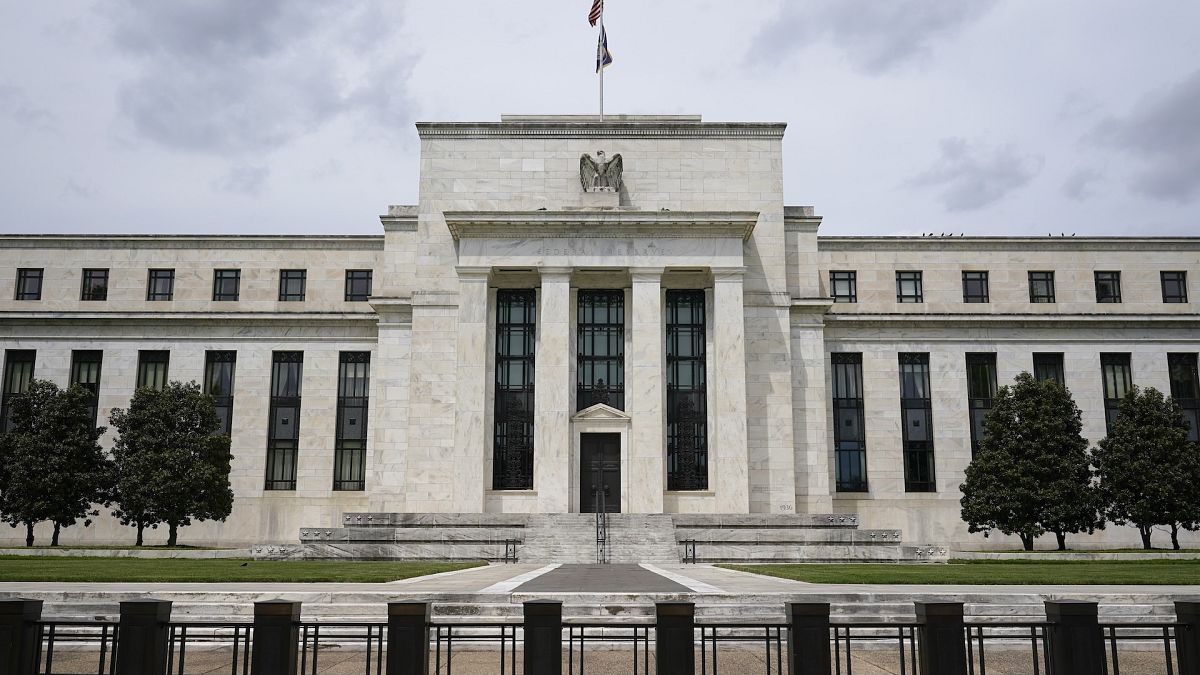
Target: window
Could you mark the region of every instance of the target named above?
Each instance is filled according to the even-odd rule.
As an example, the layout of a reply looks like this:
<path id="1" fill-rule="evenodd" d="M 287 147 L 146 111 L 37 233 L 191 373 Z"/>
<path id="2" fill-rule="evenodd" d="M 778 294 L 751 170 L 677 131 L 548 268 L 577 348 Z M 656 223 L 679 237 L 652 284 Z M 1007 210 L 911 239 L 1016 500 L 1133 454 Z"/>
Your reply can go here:
<path id="1" fill-rule="evenodd" d="M 1198 376 L 1198 355 L 1194 353 L 1169 353 L 1168 358 L 1168 366 L 1170 379 L 1171 395 L 1181 407 L 1190 428 L 1188 440 L 1194 442 L 1200 441 L 1200 376 Z"/>
<path id="2" fill-rule="evenodd" d="M 493 475 L 493 489 L 531 489 L 533 485 L 535 349 L 536 339 L 536 295 L 532 289 L 519 290 L 501 290 L 497 292 L 496 364 L 494 406 Z"/>
<path id="3" fill-rule="evenodd" d="M 989 303 L 988 271 L 964 271 L 962 275 L 963 297 L 964 303 Z"/>
<path id="4" fill-rule="evenodd" d="M 240 270 L 236 269 L 218 269 L 214 271 L 213 294 L 213 301 L 238 301 L 240 292 Z"/>
<path id="5" fill-rule="evenodd" d="M 169 351 L 161 350 L 140 350 L 139 355 L 136 388 L 146 387 L 157 390 L 161 390 L 166 386 L 168 381 Z"/>
<path id="6" fill-rule="evenodd" d="M 1130 359 L 1130 354 L 1126 353 L 1100 353 L 1102 370 L 1105 413 L 1107 433 L 1111 434 L 1113 424 L 1118 416 L 1120 403 L 1132 386 Z"/>
<path id="7" fill-rule="evenodd" d="M 342 352 L 339 357 L 337 420 L 333 486 L 333 490 L 365 490 L 365 455 L 367 439 L 367 418 L 368 412 L 370 352 Z"/>
<path id="8" fill-rule="evenodd" d="M 148 274 L 147 301 L 169 301 L 173 299 L 173 288 L 175 269 L 149 269 Z"/>
<path id="9" fill-rule="evenodd" d="M 2 398 L 0 398 L 0 432 L 6 433 L 12 430 L 11 409 L 11 398 L 26 391 L 33 378 L 36 351 L 32 350 L 16 350 L 10 349 L 5 351 L 5 360 L 3 378 Z"/>
<path id="10" fill-rule="evenodd" d="M 296 490 L 296 471 L 301 403 L 301 384 L 303 360 L 303 352 L 288 351 L 273 353 L 265 484 L 265 490 Z"/>
<path id="11" fill-rule="evenodd" d="M 81 301 L 107 301 L 107 296 L 109 273 L 109 269 L 84 269 L 82 272 L 81 295 Z"/>
<path id="12" fill-rule="evenodd" d="M 833 423 L 836 470 L 836 491 L 863 492 L 868 490 L 866 467 L 865 428 L 862 376 L 862 353 L 832 353 L 831 357 L 833 393 Z"/>
<path id="13" fill-rule="evenodd" d="M 1096 271 L 1095 276 L 1096 298 L 1096 303 L 1121 303 L 1120 271 Z"/>
<path id="14" fill-rule="evenodd" d="M 667 407 L 666 414 L 668 491 L 706 490 L 708 486 L 707 441 L 706 314 L 704 290 L 667 290 L 666 295 L 666 363 Z"/>
<path id="15" fill-rule="evenodd" d="M 909 492 L 932 492 L 936 490 L 934 467 L 934 450 L 928 353 L 900 353 L 898 357 L 899 363 L 905 480 L 905 490 Z"/>
<path id="16" fill-rule="evenodd" d="M 897 295 L 897 303 L 919 303 L 923 302 L 923 296 L 922 271 L 896 271 Z"/>
<path id="17" fill-rule="evenodd" d="M 578 295 L 577 343 L 577 410 L 582 410 L 599 402 L 620 410 L 624 410 L 624 292 L 620 290 L 579 290 Z"/>
<path id="18" fill-rule="evenodd" d="M 1033 353 L 1034 378 L 1039 381 L 1052 380 L 1065 387 L 1065 375 L 1063 357 L 1063 353 Z"/>
<path id="19" fill-rule="evenodd" d="M 15 294 L 15 299 L 21 301 L 35 301 L 41 299 L 43 279 L 43 269 L 23 268 L 18 269 Z"/>
<path id="20" fill-rule="evenodd" d="M 1164 271 L 1160 273 L 1162 290 L 1163 303 L 1188 303 L 1187 293 L 1186 272 L 1182 271 Z"/>
<path id="21" fill-rule="evenodd" d="M 985 436 L 984 419 L 992 407 L 997 388 L 996 375 L 996 353 L 967 353 L 966 359 L 968 394 L 968 403 L 970 419 L 971 447 L 973 457 L 978 453 L 981 442 Z"/>
<path id="22" fill-rule="evenodd" d="M 280 277 L 279 301 L 304 301 L 305 297 L 306 275 L 306 270 L 280 270 Z"/>
<path id="23" fill-rule="evenodd" d="M 363 302 L 368 300 L 372 292 L 372 270 L 346 270 L 345 287 L 345 301 L 350 302 Z"/>
<path id="24" fill-rule="evenodd" d="M 237 352 L 233 351 L 207 351 L 205 360 L 204 393 L 213 397 L 217 415 L 221 423 L 219 431 L 220 435 L 231 436 L 232 428 L 232 417 L 234 401 L 234 380 Z"/>
<path id="25" fill-rule="evenodd" d="M 1029 283 L 1029 297 L 1031 303 L 1055 303 L 1055 284 L 1053 271 L 1031 271 L 1028 273 Z"/>
<path id="26" fill-rule="evenodd" d="M 835 303 L 857 303 L 857 295 L 856 271 L 831 271 L 829 284 L 831 297 Z"/>
<path id="27" fill-rule="evenodd" d="M 73 350 L 72 355 L 70 385 L 78 384 L 89 390 L 91 396 L 89 408 L 93 425 L 96 424 L 98 413 L 98 399 L 102 362 L 102 350 Z"/>

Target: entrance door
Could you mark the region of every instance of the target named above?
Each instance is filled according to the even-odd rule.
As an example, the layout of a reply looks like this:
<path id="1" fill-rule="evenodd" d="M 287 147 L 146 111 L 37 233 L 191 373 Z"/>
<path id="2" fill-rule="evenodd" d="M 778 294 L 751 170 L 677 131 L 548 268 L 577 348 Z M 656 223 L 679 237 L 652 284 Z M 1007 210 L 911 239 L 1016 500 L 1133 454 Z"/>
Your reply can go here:
<path id="1" fill-rule="evenodd" d="M 620 434 L 610 433 L 581 433 L 580 446 L 580 513 L 594 513 L 600 510 L 600 504 L 603 503 L 603 511 L 610 513 L 620 513 L 621 468 L 620 463 Z"/>

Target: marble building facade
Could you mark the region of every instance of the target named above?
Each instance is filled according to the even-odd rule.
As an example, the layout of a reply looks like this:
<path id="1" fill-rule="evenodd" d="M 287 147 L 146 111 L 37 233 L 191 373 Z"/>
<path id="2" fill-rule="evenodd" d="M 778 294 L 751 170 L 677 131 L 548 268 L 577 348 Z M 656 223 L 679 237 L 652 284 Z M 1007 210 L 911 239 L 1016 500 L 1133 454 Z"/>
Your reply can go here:
<path id="1" fill-rule="evenodd" d="M 0 328 L 7 394 L 14 365 L 32 358 L 32 375 L 65 385 L 78 378 L 80 359 L 96 359 L 99 422 L 127 402 L 156 354 L 168 352 L 168 379 L 209 383 L 215 352 L 236 354 L 229 387 L 235 508 L 227 522 L 197 524 L 180 533 L 186 543 L 241 544 L 294 540 L 300 527 L 336 522 L 343 512 L 558 513 L 594 510 L 606 486 L 605 508 L 637 513 L 783 514 L 856 513 L 865 527 L 902 529 L 908 539 L 967 547 L 1012 546 L 1013 542 L 968 535 L 958 515 L 959 484 L 971 455 L 973 420 L 986 408 L 987 380 L 1002 385 L 1034 365 L 1063 379 L 1083 411 L 1085 434 L 1094 442 L 1104 437 L 1110 380 L 1185 394 L 1200 351 L 1200 238 L 1010 237 L 827 237 L 812 207 L 783 204 L 783 124 L 702 122 L 699 117 L 505 117 L 498 123 L 422 123 L 419 204 L 389 207 L 375 236 L 92 236 L 8 235 L 0 237 Z M 621 188 L 591 191 L 581 182 L 580 157 L 599 152 L 621 157 Z M 133 532 L 105 517 L 91 527 L 66 529 L 63 540 L 125 541 Z M 1113 528 L 1078 543 L 1110 545 L 1137 541 L 1134 529 Z"/>

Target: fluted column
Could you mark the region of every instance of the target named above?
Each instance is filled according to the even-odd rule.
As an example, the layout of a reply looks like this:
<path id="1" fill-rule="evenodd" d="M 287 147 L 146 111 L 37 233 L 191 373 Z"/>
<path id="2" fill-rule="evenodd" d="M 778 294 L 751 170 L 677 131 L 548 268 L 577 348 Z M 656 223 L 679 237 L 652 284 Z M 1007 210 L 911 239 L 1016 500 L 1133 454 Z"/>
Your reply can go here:
<path id="1" fill-rule="evenodd" d="M 484 452 L 489 452 L 492 445 L 485 426 L 485 412 L 487 385 L 487 370 L 488 282 L 490 267 L 458 267 L 459 287 L 454 449 L 450 463 L 453 485 L 453 510 L 459 512 L 478 513 L 483 511 L 484 486 L 489 482 L 483 474 L 485 463 Z"/>
<path id="2" fill-rule="evenodd" d="M 626 411 L 632 418 L 628 464 L 623 470 L 628 474 L 628 493 L 624 502 L 629 513 L 662 513 L 665 484 L 665 451 L 664 322 L 661 284 L 663 268 L 631 268 L 632 298 L 627 317 L 631 333 L 630 349 L 625 358 Z"/>
<path id="3" fill-rule="evenodd" d="M 537 492 L 538 511 L 542 513 L 569 512 L 571 443 L 570 434 L 570 351 L 570 268 L 541 268 L 541 285 L 537 320 L 535 374 L 534 488 Z"/>
<path id="4" fill-rule="evenodd" d="M 710 383 L 712 393 L 714 429 L 710 430 L 710 438 L 714 441 L 710 450 L 710 485 L 715 488 L 717 511 L 723 513 L 747 513 L 749 509 L 749 478 L 747 432 L 745 317 L 743 298 L 743 268 L 713 268 L 714 281 L 713 344 L 715 355 L 711 360 L 713 371 Z"/>

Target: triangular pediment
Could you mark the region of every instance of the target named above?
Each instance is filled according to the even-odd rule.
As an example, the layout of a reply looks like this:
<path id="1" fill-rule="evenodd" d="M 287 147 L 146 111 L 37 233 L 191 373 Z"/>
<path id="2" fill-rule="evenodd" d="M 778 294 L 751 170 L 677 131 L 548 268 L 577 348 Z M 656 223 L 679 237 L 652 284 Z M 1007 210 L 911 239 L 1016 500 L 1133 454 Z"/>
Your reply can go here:
<path id="1" fill-rule="evenodd" d="M 576 421 L 587 420 L 622 420 L 627 421 L 632 419 L 629 415 L 606 404 L 601 403 L 597 403 L 575 414 L 572 419 Z"/>

